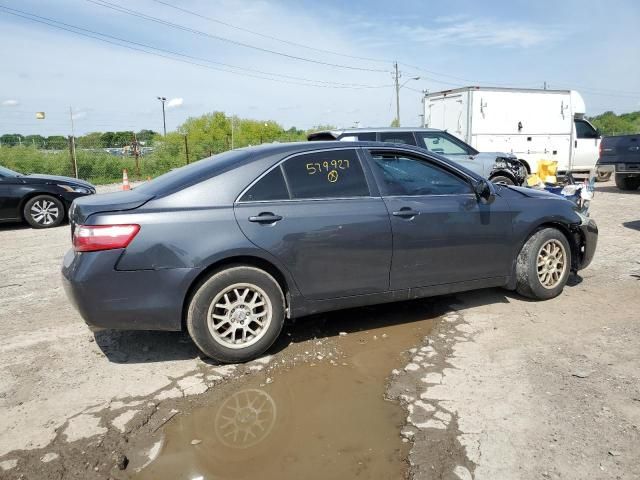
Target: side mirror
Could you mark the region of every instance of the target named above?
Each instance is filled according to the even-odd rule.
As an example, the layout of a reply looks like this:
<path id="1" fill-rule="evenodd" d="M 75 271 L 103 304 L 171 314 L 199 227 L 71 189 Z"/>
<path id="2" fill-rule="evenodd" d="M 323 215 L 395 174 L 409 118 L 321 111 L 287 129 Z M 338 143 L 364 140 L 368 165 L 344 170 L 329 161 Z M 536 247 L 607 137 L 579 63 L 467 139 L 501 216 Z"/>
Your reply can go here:
<path id="1" fill-rule="evenodd" d="M 477 197 L 480 202 L 486 204 L 491 204 L 495 199 L 496 194 L 494 185 L 489 181 L 485 179 L 480 179 L 476 184 L 474 188 Z"/>

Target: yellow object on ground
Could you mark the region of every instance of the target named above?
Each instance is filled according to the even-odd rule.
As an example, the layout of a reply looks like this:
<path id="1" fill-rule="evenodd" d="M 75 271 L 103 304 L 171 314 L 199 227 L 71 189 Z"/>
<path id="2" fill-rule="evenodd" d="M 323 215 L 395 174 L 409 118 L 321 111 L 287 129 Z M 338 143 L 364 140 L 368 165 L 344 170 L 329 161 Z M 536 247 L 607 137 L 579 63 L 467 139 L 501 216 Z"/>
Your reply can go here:
<path id="1" fill-rule="evenodd" d="M 545 183 L 557 183 L 556 173 L 557 173 L 558 162 L 554 160 L 539 160 L 538 165 L 537 174 L 539 178 L 544 180 Z"/>
<path id="2" fill-rule="evenodd" d="M 543 181 L 540 178 L 537 174 L 530 174 L 527 178 L 526 180 L 527 186 L 533 187 L 531 186 L 537 185 Z"/>

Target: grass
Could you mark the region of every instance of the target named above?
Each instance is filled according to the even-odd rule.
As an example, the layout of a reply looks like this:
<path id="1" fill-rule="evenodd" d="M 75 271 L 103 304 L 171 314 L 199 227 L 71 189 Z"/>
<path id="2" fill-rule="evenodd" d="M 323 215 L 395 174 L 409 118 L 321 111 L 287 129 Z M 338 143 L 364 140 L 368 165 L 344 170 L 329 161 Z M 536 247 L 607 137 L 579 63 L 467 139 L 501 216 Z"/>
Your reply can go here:
<path id="1" fill-rule="evenodd" d="M 31 147 L 20 146 L 0 148 L 0 165 L 25 174 L 32 173 L 67 176 L 73 177 L 73 169 L 69 152 L 65 150 L 51 151 L 41 150 Z M 127 168 L 130 180 L 137 179 L 134 157 L 119 157 L 97 150 L 77 150 L 78 177 L 97 185 L 102 184 L 121 182 L 123 169 Z M 170 152 L 160 148 L 152 153 L 139 158 L 140 179 L 153 178 L 186 163 L 181 152 Z"/>

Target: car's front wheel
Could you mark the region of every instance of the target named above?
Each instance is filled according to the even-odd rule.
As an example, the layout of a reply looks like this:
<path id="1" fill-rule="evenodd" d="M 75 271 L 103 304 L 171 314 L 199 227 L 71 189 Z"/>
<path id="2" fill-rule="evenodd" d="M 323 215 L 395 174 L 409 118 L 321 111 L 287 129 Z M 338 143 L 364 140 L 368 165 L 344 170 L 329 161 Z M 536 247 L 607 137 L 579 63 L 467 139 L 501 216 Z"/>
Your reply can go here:
<path id="1" fill-rule="evenodd" d="M 555 228 L 544 228 L 534 233 L 523 246 L 517 258 L 516 269 L 517 284 L 516 289 L 521 295 L 531 298 L 542 300 L 554 298 L 561 293 L 567 281 L 571 268 L 571 253 L 570 246 L 564 234 Z"/>
<path id="2" fill-rule="evenodd" d="M 187 314 L 187 326 L 190 336 L 204 354 L 218 361 L 228 363 L 244 362 L 256 358 L 267 350 L 275 341 L 279 335 L 283 326 L 285 317 L 285 302 L 283 293 L 277 281 L 267 272 L 251 266 L 235 266 L 214 273 L 199 286 L 191 299 Z"/>
<path id="3" fill-rule="evenodd" d="M 63 222 L 65 215 L 65 211 L 63 203 L 57 198 L 49 195 L 39 195 L 32 198 L 25 203 L 23 210 L 23 218 L 34 228 L 49 228 L 58 226 Z"/>

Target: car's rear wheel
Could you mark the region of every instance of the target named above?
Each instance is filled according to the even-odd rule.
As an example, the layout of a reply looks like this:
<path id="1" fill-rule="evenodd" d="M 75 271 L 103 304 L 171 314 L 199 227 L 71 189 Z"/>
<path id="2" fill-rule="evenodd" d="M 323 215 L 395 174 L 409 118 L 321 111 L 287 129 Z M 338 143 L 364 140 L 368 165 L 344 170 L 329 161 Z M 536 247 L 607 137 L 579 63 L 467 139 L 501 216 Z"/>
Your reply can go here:
<path id="1" fill-rule="evenodd" d="M 198 287 L 190 302 L 187 314 L 187 326 L 189 333 L 196 344 L 204 354 L 216 360 L 227 363 L 244 362 L 256 358 L 267 350 L 275 341 L 279 335 L 285 320 L 285 302 L 283 292 L 275 279 L 263 270 L 248 266 L 235 266 L 214 273 Z"/>
<path id="2" fill-rule="evenodd" d="M 23 218 L 34 228 L 49 228 L 58 226 L 63 222 L 65 215 L 65 211 L 63 203 L 57 198 L 49 195 L 38 195 L 27 201 L 23 209 Z"/>
<path id="3" fill-rule="evenodd" d="M 518 256 L 516 266 L 517 285 L 516 289 L 521 295 L 531 298 L 542 300 L 554 298 L 561 293 L 566 283 L 571 270 L 571 253 L 570 246 L 564 234 L 555 228 L 544 228 L 534 233 L 523 246 Z"/>
<path id="4" fill-rule="evenodd" d="M 620 174 L 615 174 L 615 182 L 617 187 L 622 190 L 629 191 L 633 190 L 637 190 L 640 185 L 640 177 L 633 177 L 627 176 Z"/>
<path id="5" fill-rule="evenodd" d="M 492 177 L 491 176 L 490 181 L 495 184 L 500 184 L 500 183 L 508 185 L 515 185 L 515 183 L 513 179 L 508 176 L 504 175 L 496 175 Z"/>

